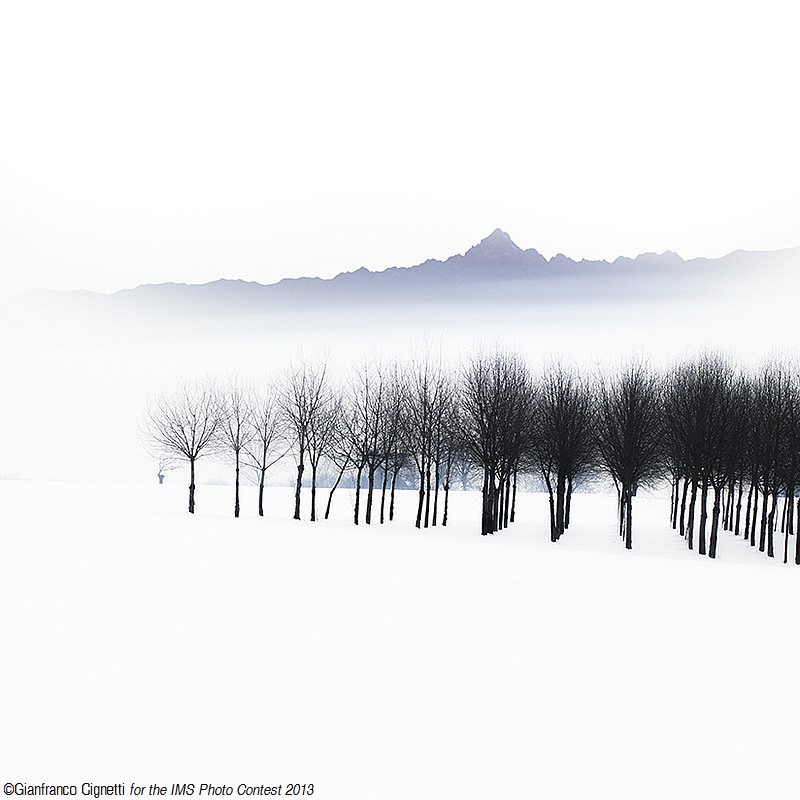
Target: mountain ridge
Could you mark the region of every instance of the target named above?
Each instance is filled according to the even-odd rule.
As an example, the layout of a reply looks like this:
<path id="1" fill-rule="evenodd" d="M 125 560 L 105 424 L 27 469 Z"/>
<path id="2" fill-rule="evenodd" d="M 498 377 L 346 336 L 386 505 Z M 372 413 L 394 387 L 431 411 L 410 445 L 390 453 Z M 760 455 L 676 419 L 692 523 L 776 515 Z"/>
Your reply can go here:
<path id="1" fill-rule="evenodd" d="M 800 247 L 771 251 L 736 250 L 718 259 L 698 258 L 686 260 L 672 251 L 642 253 L 632 258 L 621 255 L 612 261 L 582 259 L 577 261 L 561 253 L 548 259 L 533 248 L 522 249 L 500 227 L 461 254 L 454 254 L 443 261 L 432 258 L 412 266 L 374 270 L 363 267 L 328 278 L 314 277 L 284 278 L 268 284 L 248 280 L 223 278 L 200 284 L 176 282 L 150 283 L 104 295 L 76 289 L 72 292 L 50 290 L 43 293 L 52 298 L 79 297 L 82 305 L 125 311 L 180 311 L 196 315 L 222 315 L 351 306 L 517 301 L 529 303 L 589 302 L 606 298 L 644 299 L 668 292 L 678 294 L 702 291 L 702 284 L 723 278 L 726 283 L 749 271 L 775 272 L 780 261 L 800 266 Z"/>

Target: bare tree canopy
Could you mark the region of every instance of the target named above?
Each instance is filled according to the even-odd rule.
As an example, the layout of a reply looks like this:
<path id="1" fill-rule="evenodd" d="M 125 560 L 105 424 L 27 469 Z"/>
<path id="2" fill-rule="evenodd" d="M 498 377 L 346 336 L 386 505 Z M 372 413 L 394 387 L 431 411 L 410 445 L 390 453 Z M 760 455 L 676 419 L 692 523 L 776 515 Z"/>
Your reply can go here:
<path id="1" fill-rule="evenodd" d="M 190 472 L 189 495 L 189 513 L 195 513 L 195 483 L 196 461 L 201 457 L 216 451 L 219 445 L 218 434 L 220 429 L 221 407 L 218 391 L 210 381 L 202 383 L 185 382 L 171 395 L 160 395 L 146 411 L 142 426 L 142 433 L 147 445 L 153 452 L 174 457 L 188 462 Z"/>

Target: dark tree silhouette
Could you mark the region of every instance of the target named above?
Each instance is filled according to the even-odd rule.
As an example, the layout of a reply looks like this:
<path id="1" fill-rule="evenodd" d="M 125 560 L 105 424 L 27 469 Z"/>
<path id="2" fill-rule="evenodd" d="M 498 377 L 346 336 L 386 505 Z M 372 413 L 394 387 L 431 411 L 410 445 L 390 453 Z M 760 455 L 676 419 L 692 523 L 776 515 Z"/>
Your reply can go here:
<path id="1" fill-rule="evenodd" d="M 293 366 L 289 368 L 282 383 L 280 394 L 280 402 L 284 426 L 291 438 L 297 457 L 297 474 L 295 486 L 295 501 L 293 518 L 299 521 L 302 483 L 307 454 L 316 446 L 315 431 L 321 423 L 320 418 L 326 414 L 330 396 L 328 386 L 327 364 L 325 362 L 309 363 L 304 362 L 297 366 Z"/>
<path id="2" fill-rule="evenodd" d="M 462 426 L 462 436 L 456 447 L 463 447 L 470 461 L 483 470 L 481 533 L 485 535 L 493 533 L 508 523 L 504 498 L 508 498 L 511 476 L 516 473 L 525 444 L 529 440 L 534 397 L 528 370 L 517 356 L 504 353 L 475 356 L 464 370 L 460 403 Z"/>
<path id="3" fill-rule="evenodd" d="M 172 396 L 160 395 L 146 411 L 142 427 L 143 436 L 150 447 L 163 454 L 171 455 L 188 463 L 190 471 L 188 513 L 195 513 L 196 463 L 199 458 L 217 451 L 219 446 L 218 434 L 220 426 L 220 402 L 218 392 L 210 382 L 200 384 L 183 383 Z"/>
<path id="4" fill-rule="evenodd" d="M 264 490 L 268 471 L 287 454 L 288 450 L 282 426 L 282 418 L 276 389 L 270 384 L 260 392 L 255 393 L 250 410 L 249 423 L 253 435 L 244 447 L 244 455 L 246 463 L 257 474 L 258 488 L 258 515 L 264 517 Z"/>
<path id="5" fill-rule="evenodd" d="M 388 515 L 389 521 L 393 520 L 396 485 L 400 471 L 408 463 L 408 458 L 402 447 L 401 438 L 404 421 L 403 395 L 397 365 L 393 364 L 391 368 L 386 370 L 384 378 L 385 387 L 382 393 L 381 413 L 381 428 L 379 436 L 379 442 L 382 477 L 381 482 L 380 525 L 386 521 L 386 508 L 387 490 L 389 493 L 389 504 Z"/>
<path id="6" fill-rule="evenodd" d="M 365 522 L 371 525 L 371 511 L 375 474 L 379 464 L 379 450 L 381 395 L 383 388 L 381 375 L 373 363 L 365 362 L 352 372 L 348 388 L 346 405 L 347 414 L 342 417 L 345 424 L 351 459 L 355 474 L 354 524 L 358 525 L 361 517 L 361 494 L 363 474 L 367 469 L 368 477 L 368 496 Z"/>
<path id="7" fill-rule="evenodd" d="M 633 497 L 638 487 L 653 483 L 662 476 L 664 463 L 662 441 L 661 383 L 640 361 L 629 366 L 611 379 L 601 379 L 599 383 L 596 437 L 601 464 L 612 478 L 617 488 L 619 503 L 619 532 L 624 536 L 626 549 L 632 549 L 632 515 Z"/>
<path id="8" fill-rule="evenodd" d="M 404 451 L 408 453 L 415 466 L 419 476 L 418 503 L 415 524 L 417 528 L 430 526 L 431 490 L 435 459 L 435 446 L 439 426 L 444 418 L 446 399 L 448 395 L 448 380 L 440 362 L 434 363 L 427 354 L 423 359 L 415 361 L 405 372 L 402 379 L 404 415 L 404 423 L 401 436 Z"/>
<path id="9" fill-rule="evenodd" d="M 330 434 L 330 442 L 327 454 L 328 461 L 335 467 L 336 477 L 328 495 L 324 517 L 325 519 L 329 518 L 334 493 L 340 484 L 346 472 L 354 466 L 354 444 L 351 432 L 350 422 L 352 415 L 347 398 L 341 399 L 337 399 L 337 416 Z"/>
<path id="10" fill-rule="evenodd" d="M 568 502 L 572 486 L 580 479 L 590 474 L 596 462 L 596 455 L 594 431 L 595 417 L 591 391 L 587 381 L 561 364 L 554 364 L 546 370 L 537 388 L 530 452 L 541 473 L 548 490 L 550 506 L 551 541 L 558 541 L 569 524 Z"/>
<path id="11" fill-rule="evenodd" d="M 243 454 L 256 435 L 256 431 L 252 425 L 252 387 L 233 376 L 227 382 L 221 394 L 219 431 L 222 449 L 233 461 L 235 475 L 234 484 L 234 518 L 240 517 L 240 477 Z"/>
<path id="12" fill-rule="evenodd" d="M 761 498 L 761 510 L 758 522 L 754 510 L 751 537 L 755 536 L 756 524 L 759 533 L 758 548 L 760 552 L 767 551 L 768 557 L 774 557 L 774 527 L 782 474 L 785 449 L 784 438 L 787 433 L 787 425 L 789 417 L 788 404 L 790 397 L 788 375 L 778 364 L 770 364 L 763 369 L 754 387 L 754 457 L 755 473 L 753 477 Z M 755 539 L 751 538 L 751 543 L 755 546 Z"/>
<path id="13" fill-rule="evenodd" d="M 341 401 L 333 391 L 327 380 L 321 386 L 315 405 L 314 410 L 309 419 L 307 442 L 308 461 L 311 467 L 311 501 L 310 518 L 312 522 L 318 519 L 316 508 L 316 500 L 317 478 L 320 461 L 331 454 L 334 448 L 338 433 L 339 418 L 341 413 Z"/>
<path id="14" fill-rule="evenodd" d="M 681 532 L 685 534 L 688 547 L 693 550 L 699 490 L 699 524 L 697 532 L 698 553 L 707 554 L 715 558 L 723 490 L 742 470 L 742 449 L 735 441 L 744 428 L 744 392 L 740 380 L 727 360 L 718 355 L 706 354 L 693 362 L 687 362 L 675 368 L 669 376 L 665 396 L 665 446 L 672 469 L 680 472 L 684 480 L 684 498 L 681 505 Z M 711 516 L 710 543 L 707 536 L 709 514 L 708 509 L 709 489 L 714 495 Z M 687 488 L 689 486 L 688 518 L 683 522 L 687 507 L 685 500 Z"/>

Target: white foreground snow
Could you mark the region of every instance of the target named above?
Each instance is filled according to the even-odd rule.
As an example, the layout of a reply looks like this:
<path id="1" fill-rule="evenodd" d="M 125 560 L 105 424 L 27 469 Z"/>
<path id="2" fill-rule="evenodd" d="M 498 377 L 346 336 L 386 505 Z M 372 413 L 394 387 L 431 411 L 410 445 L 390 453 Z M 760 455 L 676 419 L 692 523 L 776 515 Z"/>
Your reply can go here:
<path id="1" fill-rule="evenodd" d="M 800 569 L 771 561 L 724 533 L 716 562 L 685 551 L 681 538 L 667 529 L 665 500 L 644 495 L 635 501 L 634 552 L 626 553 L 614 530 L 614 501 L 603 495 L 575 495 L 572 526 L 559 545 L 547 541 L 545 503 L 541 495 L 523 495 L 516 526 L 491 538 L 477 535 L 478 495 L 453 493 L 450 526 L 420 532 L 412 528 L 414 497 L 405 493 L 392 526 L 354 527 L 348 519 L 352 494 L 343 490 L 334 498 L 335 521 L 293 523 L 290 490 L 269 489 L 267 519 L 254 516 L 255 489 L 245 489 L 243 519 L 232 519 L 230 487 L 199 486 L 197 516 L 185 514 L 186 489 L 170 478 L 165 486 L 0 481 L 0 639 L 3 649 L 0 701 L 0 775 L 1 781 L 261 785 L 313 782 L 317 798 L 739 798 L 796 797 L 800 720 Z"/>

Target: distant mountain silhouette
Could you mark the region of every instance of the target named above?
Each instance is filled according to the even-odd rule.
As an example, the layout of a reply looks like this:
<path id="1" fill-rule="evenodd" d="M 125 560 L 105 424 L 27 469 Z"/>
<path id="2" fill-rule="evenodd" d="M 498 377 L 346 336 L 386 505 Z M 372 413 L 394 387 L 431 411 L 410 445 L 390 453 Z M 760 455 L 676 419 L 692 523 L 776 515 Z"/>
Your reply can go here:
<path id="1" fill-rule="evenodd" d="M 107 295 L 84 292 L 45 292 L 51 301 L 111 315 L 128 312 L 147 315 L 178 314 L 199 317 L 313 309 L 375 306 L 442 305 L 491 302 L 496 304 L 589 303 L 601 301 L 654 300 L 695 296 L 710 290 L 717 293 L 741 287 L 743 280 L 779 284 L 786 271 L 800 265 L 800 248 L 768 252 L 736 251 L 720 259 L 698 258 L 686 261 L 673 252 L 643 254 L 632 259 L 619 256 L 614 262 L 574 260 L 560 253 L 549 260 L 534 249 L 522 249 L 503 231 L 498 229 L 465 252 L 442 261 L 432 259 L 411 267 L 392 267 L 378 272 L 362 268 L 330 278 L 291 278 L 270 284 L 224 279 L 204 284 L 149 284 Z"/>

